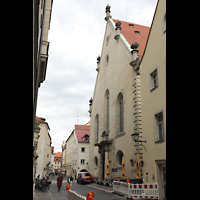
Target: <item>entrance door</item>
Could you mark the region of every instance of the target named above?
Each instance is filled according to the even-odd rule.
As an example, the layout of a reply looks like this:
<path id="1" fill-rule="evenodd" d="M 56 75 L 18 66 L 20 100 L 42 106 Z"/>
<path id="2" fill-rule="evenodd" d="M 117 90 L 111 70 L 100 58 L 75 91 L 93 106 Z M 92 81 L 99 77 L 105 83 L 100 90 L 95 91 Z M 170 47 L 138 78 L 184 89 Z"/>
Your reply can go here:
<path id="1" fill-rule="evenodd" d="M 166 199 L 166 165 L 161 165 L 161 169 L 162 179 L 163 188 L 164 200 Z"/>

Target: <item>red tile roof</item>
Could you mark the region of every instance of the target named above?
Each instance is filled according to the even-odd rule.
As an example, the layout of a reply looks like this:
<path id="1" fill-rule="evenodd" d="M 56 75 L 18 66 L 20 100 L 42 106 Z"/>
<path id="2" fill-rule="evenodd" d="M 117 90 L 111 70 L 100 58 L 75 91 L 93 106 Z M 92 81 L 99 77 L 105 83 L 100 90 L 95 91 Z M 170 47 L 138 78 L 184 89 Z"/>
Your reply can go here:
<path id="1" fill-rule="evenodd" d="M 37 121 L 44 124 L 47 124 L 49 131 L 50 129 L 50 128 L 47 122 L 46 123 L 46 119 L 42 117 L 39 117 L 35 116 L 35 121 Z"/>
<path id="2" fill-rule="evenodd" d="M 75 133 L 77 137 L 78 142 L 86 143 L 85 142 L 83 139 L 83 138 L 86 134 L 90 136 L 90 126 L 86 125 L 75 125 Z"/>
<path id="3" fill-rule="evenodd" d="M 122 34 L 130 45 L 131 46 L 135 38 L 135 43 L 136 41 L 139 45 L 138 50 L 139 50 L 138 55 L 141 59 L 142 58 L 146 44 L 146 43 L 148 36 L 150 28 L 146 26 L 135 24 L 136 23 L 126 22 L 119 20 L 121 23 L 121 32 Z M 112 19 L 112 20 L 114 21 L 115 25 L 118 20 L 114 19 Z M 134 32 L 137 31 L 139 32 L 139 35 Z M 132 25 L 133 25 L 133 27 L 129 26 Z"/>
<path id="4" fill-rule="evenodd" d="M 56 152 L 58 153 L 54 153 L 54 158 L 59 157 L 57 158 L 62 157 L 62 152 Z"/>

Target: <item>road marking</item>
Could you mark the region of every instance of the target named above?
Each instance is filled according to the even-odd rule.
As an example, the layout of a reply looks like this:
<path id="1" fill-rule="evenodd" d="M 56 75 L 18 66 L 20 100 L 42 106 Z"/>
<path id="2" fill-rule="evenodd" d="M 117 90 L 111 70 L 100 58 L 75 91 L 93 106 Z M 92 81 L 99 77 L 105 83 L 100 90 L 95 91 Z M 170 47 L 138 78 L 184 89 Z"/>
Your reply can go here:
<path id="1" fill-rule="evenodd" d="M 51 196 L 51 200 L 56 200 L 54 196 L 51 194 L 50 190 L 48 191 L 50 198 Z"/>
<path id="2" fill-rule="evenodd" d="M 49 180 L 53 183 L 57 183 L 57 180 Z M 63 180 L 63 183 L 67 183 L 68 181 L 67 180 Z"/>
<path id="3" fill-rule="evenodd" d="M 112 190 L 107 190 L 110 188 L 102 188 L 102 186 L 94 185 L 88 185 L 86 186 L 92 187 L 96 189 L 101 190 L 106 192 L 111 193 L 114 191 Z"/>

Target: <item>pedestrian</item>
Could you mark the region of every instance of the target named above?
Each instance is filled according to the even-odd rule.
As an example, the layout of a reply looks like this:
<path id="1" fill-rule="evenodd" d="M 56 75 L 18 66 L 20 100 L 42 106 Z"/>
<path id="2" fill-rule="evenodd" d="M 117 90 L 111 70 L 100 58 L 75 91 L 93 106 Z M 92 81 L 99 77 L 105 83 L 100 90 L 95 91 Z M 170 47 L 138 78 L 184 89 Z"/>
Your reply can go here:
<path id="1" fill-rule="evenodd" d="M 73 178 L 71 174 L 69 180 L 70 182 L 71 187 L 72 186 Z"/>
<path id="2" fill-rule="evenodd" d="M 59 192 L 62 184 L 62 177 L 60 173 L 59 176 L 57 179 L 57 184 L 58 190 Z"/>

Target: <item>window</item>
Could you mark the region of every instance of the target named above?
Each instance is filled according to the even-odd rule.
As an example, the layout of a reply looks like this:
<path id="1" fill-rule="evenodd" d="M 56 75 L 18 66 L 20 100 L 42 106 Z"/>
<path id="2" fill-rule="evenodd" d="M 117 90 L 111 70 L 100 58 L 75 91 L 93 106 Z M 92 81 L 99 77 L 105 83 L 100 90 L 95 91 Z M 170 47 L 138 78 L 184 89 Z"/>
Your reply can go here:
<path id="1" fill-rule="evenodd" d="M 139 35 L 140 35 L 140 32 L 139 31 L 135 31 L 136 34 Z"/>
<path id="2" fill-rule="evenodd" d="M 117 167 L 121 167 L 122 163 L 122 159 L 124 155 L 122 151 L 120 150 L 119 150 L 116 155 L 116 164 L 119 166 Z"/>
<path id="3" fill-rule="evenodd" d="M 166 33 L 166 12 L 165 14 L 162 21 L 162 29 L 163 33 Z"/>
<path id="4" fill-rule="evenodd" d="M 81 164 L 85 164 L 85 159 L 81 159 Z"/>
<path id="5" fill-rule="evenodd" d="M 155 141 L 160 141 L 164 140 L 164 131 L 163 116 L 163 112 L 161 112 L 155 115 L 155 124 L 156 122 L 155 129 Z"/>
<path id="6" fill-rule="evenodd" d="M 94 139 L 95 143 L 98 143 L 99 131 L 99 115 L 97 114 L 95 118 L 95 125 L 94 129 L 96 134 L 95 135 Z"/>
<path id="7" fill-rule="evenodd" d="M 135 26 L 133 24 L 129 24 L 129 26 L 133 28 Z"/>
<path id="8" fill-rule="evenodd" d="M 108 65 L 109 61 L 109 55 L 106 55 L 106 67 Z"/>
<path id="9" fill-rule="evenodd" d="M 107 130 L 109 130 L 109 91 L 107 94 L 107 103 L 106 101 L 107 105 L 106 104 L 107 107 Z"/>
<path id="10" fill-rule="evenodd" d="M 85 152 L 85 147 L 81 147 L 81 152 Z"/>
<path id="11" fill-rule="evenodd" d="M 157 86 L 158 88 L 158 78 L 157 69 L 153 71 L 150 75 L 150 89 L 151 91 L 155 89 Z"/>
<path id="12" fill-rule="evenodd" d="M 117 96 L 116 109 L 116 132 L 117 130 L 116 134 L 118 135 L 119 133 L 123 133 L 124 131 L 124 102 L 122 93 L 119 93 L 118 98 Z"/>
<path id="13" fill-rule="evenodd" d="M 124 128 L 123 130 L 123 97 L 121 94 L 120 99 L 119 105 L 120 109 L 120 132 L 123 132 Z"/>
<path id="14" fill-rule="evenodd" d="M 96 168 L 98 164 L 98 159 L 96 155 L 94 158 L 94 164 Z"/>
<path id="15" fill-rule="evenodd" d="M 105 132 L 105 135 L 108 140 L 109 137 L 109 113 L 110 115 L 109 110 L 109 106 L 110 96 L 108 88 L 105 93 L 104 100 L 104 123 L 103 132 Z"/>

